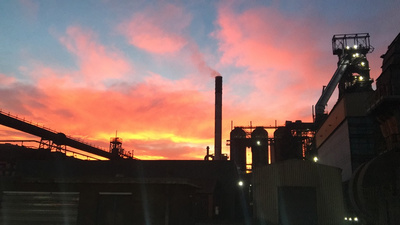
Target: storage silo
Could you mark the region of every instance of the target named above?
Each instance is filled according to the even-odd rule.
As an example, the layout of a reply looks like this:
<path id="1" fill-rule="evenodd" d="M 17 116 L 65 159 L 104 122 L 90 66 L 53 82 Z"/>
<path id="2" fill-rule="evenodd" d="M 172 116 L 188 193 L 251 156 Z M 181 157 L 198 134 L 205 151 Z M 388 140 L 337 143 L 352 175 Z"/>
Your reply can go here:
<path id="1" fill-rule="evenodd" d="M 246 171 L 246 149 L 248 140 L 246 138 L 246 133 L 243 129 L 239 127 L 236 127 L 231 131 L 230 136 L 230 154 L 231 160 L 235 162 L 236 166 L 242 171 Z"/>
<path id="2" fill-rule="evenodd" d="M 263 166 L 268 164 L 268 132 L 262 127 L 256 127 L 256 128 L 251 134 L 251 138 L 252 158 L 252 168 L 257 168 L 255 167 Z"/>
<path id="3" fill-rule="evenodd" d="M 302 137 L 300 136 L 293 136 L 291 130 L 286 123 L 286 127 L 279 127 L 274 133 L 274 138 L 275 142 L 274 146 L 275 154 L 275 160 L 276 162 L 283 161 L 289 159 L 301 159 L 303 158 L 302 153 Z"/>

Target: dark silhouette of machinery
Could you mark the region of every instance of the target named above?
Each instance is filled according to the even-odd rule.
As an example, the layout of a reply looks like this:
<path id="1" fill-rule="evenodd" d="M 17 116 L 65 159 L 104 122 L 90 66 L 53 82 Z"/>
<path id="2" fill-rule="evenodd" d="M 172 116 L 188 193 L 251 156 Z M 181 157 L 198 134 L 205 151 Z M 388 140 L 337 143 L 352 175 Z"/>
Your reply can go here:
<path id="1" fill-rule="evenodd" d="M 117 155 L 117 156 L 121 154 L 124 154 L 124 149 L 122 147 L 122 139 L 118 137 L 112 137 L 114 138 L 110 138 L 110 151 L 113 155 Z"/>
<path id="2" fill-rule="evenodd" d="M 400 140 L 399 136 L 400 100 L 399 96 L 400 90 L 400 33 L 388 47 L 387 52 L 380 57 L 383 58 L 381 75 L 377 79 L 376 90 L 372 90 L 371 85 L 372 81 L 369 76 L 369 69 L 366 54 L 373 50 L 369 42 L 369 34 L 334 35 L 332 41 L 333 54 L 339 57 L 338 67 L 334 75 L 323 93 L 316 106 L 316 116 L 315 121 L 318 126 L 314 141 L 315 151 L 318 155 L 319 164 L 331 166 L 341 169 L 341 176 L 345 210 L 344 223 L 375 224 L 399 224 L 400 218 L 399 184 L 400 172 Z M 338 85 L 339 99 L 329 114 L 324 114 L 324 107 L 336 85 Z"/>
<path id="3" fill-rule="evenodd" d="M 252 162 L 251 167 L 254 168 L 263 165 L 267 165 L 269 160 L 268 153 L 269 140 L 268 136 L 268 132 L 262 127 L 235 127 L 230 134 L 230 154 L 231 160 L 235 162 L 237 167 L 242 171 L 248 171 L 247 166 L 247 159 L 246 152 L 247 148 L 251 148 L 252 156 L 251 160 Z"/>
<path id="4" fill-rule="evenodd" d="M 20 131 L 42 138 L 39 144 L 39 148 L 53 150 L 57 151 L 66 152 L 66 145 L 81 151 L 76 151 L 70 150 L 68 151 L 81 155 L 82 155 L 94 158 L 90 155 L 100 156 L 108 159 L 127 158 L 134 158 L 130 155 L 125 154 L 122 152 L 117 152 L 120 154 L 115 154 L 82 142 L 69 137 L 63 133 L 57 132 L 31 123 L 25 120 L 0 111 L 0 124 Z M 121 145 L 115 145 L 116 148 Z"/>
<path id="5" fill-rule="evenodd" d="M 313 158 L 312 147 L 312 143 L 315 133 L 315 128 L 314 123 L 305 123 L 299 120 L 294 122 L 286 121 L 285 126 L 278 127 L 274 133 L 274 146 L 273 150 L 274 162 L 283 161 L 289 159 L 298 159 Z"/>
<path id="6" fill-rule="evenodd" d="M 339 98 L 341 98 L 345 93 L 372 90 L 371 83 L 373 82 L 369 73 L 370 69 L 366 54 L 372 52 L 373 48 L 370 44 L 370 37 L 368 33 L 360 33 L 358 34 L 344 34 L 334 35 L 332 39 L 332 46 L 333 54 L 338 56 L 338 67 L 327 86 L 324 87 L 321 95 L 315 106 L 315 122 L 317 125 L 322 123 L 326 119 L 327 115 L 325 112 L 325 107 L 337 85 L 339 89 Z"/>
<path id="7" fill-rule="evenodd" d="M 286 121 L 285 126 L 278 126 L 236 127 L 231 131 L 229 143 L 230 149 L 230 159 L 235 162 L 238 168 L 242 171 L 250 172 L 252 169 L 272 163 L 282 161 L 289 159 L 303 159 L 311 157 L 312 145 L 313 138 L 315 134 L 315 128 L 314 123 L 305 123 L 299 120 L 294 122 Z M 247 152 L 247 148 L 251 148 L 251 163 L 248 163 Z M 269 138 L 267 130 L 275 130 L 273 138 Z"/>

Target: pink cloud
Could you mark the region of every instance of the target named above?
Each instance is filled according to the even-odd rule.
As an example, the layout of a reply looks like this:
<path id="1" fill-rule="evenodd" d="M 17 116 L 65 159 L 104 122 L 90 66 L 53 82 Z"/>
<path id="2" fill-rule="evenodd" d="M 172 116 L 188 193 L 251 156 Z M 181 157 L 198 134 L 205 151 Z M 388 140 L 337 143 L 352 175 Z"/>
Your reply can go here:
<path id="1" fill-rule="evenodd" d="M 31 85 L 16 81 L 17 80 L 8 80 L 6 85 L 0 85 L 0 96 L 7 96 L 1 99 L 0 103 L 0 107 L 4 111 L 13 113 L 14 112 L 21 114 L 25 117 L 31 117 L 31 119 L 34 119 L 29 109 L 29 104 L 38 108 L 43 108 L 43 104 L 41 104 L 40 99 L 44 97 L 44 93 L 39 90 Z"/>
<path id="2" fill-rule="evenodd" d="M 101 81 L 123 77 L 132 71 L 131 66 L 122 54 L 122 53 L 115 49 L 108 49 L 104 46 L 98 43 L 96 35 L 91 30 L 84 30 L 80 27 L 72 26 L 67 29 L 66 34 L 60 38 L 60 42 L 72 53 L 76 56 L 78 61 L 79 71 L 74 75 L 76 79 L 83 79 L 85 82 L 97 84 Z"/>
<path id="3" fill-rule="evenodd" d="M 192 42 L 189 46 L 190 56 L 190 61 L 197 70 L 202 74 L 209 75 L 212 77 L 214 77 L 220 75 L 220 73 L 207 64 L 206 60 L 203 53 L 202 53 L 197 45 L 193 43 Z"/>
<path id="4" fill-rule="evenodd" d="M 184 29 L 190 24 L 191 16 L 183 11 L 185 10 L 178 6 L 170 4 L 162 4 L 162 6 L 158 9 L 149 8 L 140 13 L 136 13 L 130 20 L 123 23 L 118 27 L 119 32 L 123 34 L 127 38 L 129 43 L 139 48 L 154 54 L 166 54 L 178 52 L 187 44 L 187 41 L 183 34 Z"/>
<path id="5" fill-rule="evenodd" d="M 218 24 L 221 28 L 213 34 L 220 40 L 220 46 L 219 50 L 223 53 L 221 62 L 229 64 L 234 64 L 237 66 L 246 67 L 252 71 L 265 71 L 269 69 L 285 69 L 301 71 L 308 66 L 317 55 L 317 49 L 315 49 L 315 43 L 306 34 L 313 33 L 310 28 L 304 27 L 305 24 L 313 25 L 311 21 L 304 21 L 298 20 L 293 22 L 293 18 L 285 17 L 275 10 L 270 8 L 264 7 L 249 9 L 241 13 L 236 13 L 229 8 L 222 7 L 219 11 Z M 293 52 L 299 52 L 295 55 Z"/>
<path id="6" fill-rule="evenodd" d="M 13 77 L 10 77 L 4 74 L 1 74 L 0 72 L 0 85 L 2 85 L 6 86 L 14 83 L 17 80 Z"/>
<path id="7" fill-rule="evenodd" d="M 330 65 L 320 58 L 321 51 L 318 47 L 321 41 L 311 34 L 321 30 L 314 21 L 306 19 L 292 18 L 283 15 L 274 9 L 266 7 L 251 8 L 237 12 L 229 5 L 220 5 L 217 22 L 219 29 L 212 34 L 219 40 L 219 50 L 222 54 L 221 63 L 225 66 L 237 66 L 246 70 L 241 74 L 237 74 L 231 79 L 233 88 L 226 91 L 228 95 L 233 96 L 232 107 L 247 109 L 247 113 L 243 112 L 250 121 L 254 118 L 271 124 L 275 119 L 282 121 L 299 119 L 311 121 L 311 105 L 317 101 L 322 85 L 326 84 L 336 69 L 336 59 L 332 58 Z M 235 96 L 245 84 L 250 92 L 244 96 Z M 230 115 L 235 118 L 244 118 L 242 114 Z M 328 38 L 326 46 L 331 46 Z"/>
<path id="8" fill-rule="evenodd" d="M 219 28 L 213 34 L 219 42 L 219 50 L 222 55 L 221 62 L 225 67 L 235 66 L 243 68 L 243 72 L 231 75 L 230 82 L 231 88 L 225 88 L 225 93 L 230 96 L 227 99 L 230 112 L 226 116 L 232 119 L 246 123 L 251 120 L 256 120 L 263 124 L 272 124 L 277 119 L 281 126 L 285 120 L 296 120 L 311 121 L 311 108 L 317 101 L 321 94 L 322 86 L 328 83 L 336 69 L 337 56 L 332 55 L 330 44 L 331 38 L 335 33 L 327 34 L 323 18 L 319 19 L 311 17 L 300 18 L 282 14 L 270 7 L 247 8 L 236 12 L 234 4 L 221 4 L 218 11 L 218 18 L 216 23 Z M 376 78 L 380 72 L 379 67 L 382 63 L 379 57 L 383 52 L 368 55 L 372 68 L 371 76 Z M 331 109 L 338 98 L 335 92 L 329 101 L 327 109 Z M 334 28 L 330 28 L 331 32 L 346 29 L 343 24 Z M 351 24 L 352 29 L 359 28 L 356 24 Z M 394 23 L 388 23 L 383 26 L 393 26 Z M 371 33 L 371 42 L 374 40 Z M 380 25 L 376 29 L 381 29 Z M 379 35 L 374 36 L 378 39 Z"/>
<path id="9" fill-rule="evenodd" d="M 208 79 L 211 74 L 212 77 L 220 74 L 208 64 L 204 53 L 200 51 L 199 46 L 185 33 L 192 20 L 192 16 L 186 12 L 184 8 L 180 6 L 167 3 L 163 3 L 159 5 L 147 8 L 141 12 L 135 14 L 128 20 L 122 23 L 118 26 L 117 30 L 126 37 L 129 43 L 134 46 L 152 54 L 161 55 L 168 55 L 168 60 L 176 62 L 180 62 L 182 68 L 189 67 L 189 70 L 194 69 Z"/>

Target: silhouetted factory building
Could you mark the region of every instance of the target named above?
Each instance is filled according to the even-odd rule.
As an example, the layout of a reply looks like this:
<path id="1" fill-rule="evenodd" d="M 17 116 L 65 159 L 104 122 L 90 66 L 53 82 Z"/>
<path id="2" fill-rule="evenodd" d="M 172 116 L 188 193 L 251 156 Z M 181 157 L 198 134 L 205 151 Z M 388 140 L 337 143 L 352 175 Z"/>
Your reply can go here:
<path id="1" fill-rule="evenodd" d="M 370 224 L 400 224 L 400 141 L 399 137 L 400 119 L 400 33 L 389 46 L 387 52 L 383 55 L 382 74 L 377 78 L 376 89 L 369 107 L 367 111 L 368 115 L 372 116 L 379 127 L 379 140 L 376 144 L 375 152 L 378 156 L 360 166 L 355 172 L 349 182 L 349 186 L 348 191 L 354 212 L 361 214 Z"/>
<path id="2" fill-rule="evenodd" d="M 9 225 L 20 224 L 147 224 L 193 224 L 212 220 L 221 221 L 232 221 L 243 220 L 243 210 L 241 206 L 241 190 L 238 184 L 239 178 L 234 165 L 231 161 L 194 161 L 190 160 L 172 161 L 145 161 L 129 159 L 102 161 L 85 161 L 67 157 L 63 154 L 38 149 L 34 150 L 6 144 L 0 146 L 0 157 L 3 164 L 1 170 L 0 185 L 0 223 Z"/>
<path id="3" fill-rule="evenodd" d="M 399 128 L 400 103 L 399 99 L 400 83 L 400 33 L 389 46 L 387 52 L 383 55 L 382 74 L 377 78 L 376 91 L 372 91 L 368 84 L 362 84 L 364 79 L 359 80 L 362 75 L 356 78 L 356 82 L 349 82 L 350 77 L 354 79 L 354 75 L 340 81 L 342 92 L 337 103 L 315 134 L 315 143 L 320 163 L 342 168 L 342 179 L 344 183 L 344 195 L 347 211 L 345 219 L 348 223 L 355 215 L 362 224 L 400 224 L 400 201 L 399 194 L 400 188 L 399 183 L 400 179 Z"/>
<path id="4" fill-rule="evenodd" d="M 316 122 L 319 126 L 315 136 L 315 143 L 318 154 L 318 158 L 320 163 L 341 168 L 343 181 L 349 180 L 353 173 L 360 165 L 376 156 L 375 150 L 375 137 L 377 133 L 376 127 L 373 121 L 373 117 L 368 115 L 367 110 L 374 92 L 371 85 L 372 81 L 369 74 L 369 64 L 366 56 L 373 48 L 370 46 L 368 34 L 353 34 L 349 35 L 335 35 L 332 41 L 334 55 L 338 55 L 338 67 L 334 75 L 316 105 Z M 326 96 L 330 96 L 329 90 L 338 85 L 339 95 L 339 99 L 329 115 L 323 115 L 321 109 L 326 103 Z"/>
<path id="5" fill-rule="evenodd" d="M 369 101 L 373 94 L 372 90 L 367 92 L 351 93 L 346 94 L 340 99 L 318 131 L 316 133 L 315 142 L 318 153 L 318 158 L 320 163 L 337 167 L 342 168 L 342 177 L 343 181 L 349 180 L 356 169 L 362 164 L 376 156 L 375 146 L 377 130 L 373 120 L 372 116 L 367 115 L 367 109 L 369 105 Z"/>
<path id="6" fill-rule="evenodd" d="M 274 141 L 272 147 L 271 154 L 274 158 L 273 162 L 278 162 L 283 161 L 289 159 L 305 159 L 312 146 L 311 146 L 315 133 L 315 123 L 306 123 L 298 120 L 294 122 L 286 121 L 285 126 L 278 127 L 274 133 Z"/>
<path id="7" fill-rule="evenodd" d="M 271 163 L 283 161 L 289 159 L 305 159 L 307 151 L 311 150 L 311 144 L 314 137 L 315 129 L 314 123 L 305 123 L 299 120 L 294 122 L 286 121 L 285 126 L 273 127 L 272 126 L 266 127 L 259 126 L 255 127 L 244 127 L 240 126 L 236 127 L 231 131 L 229 143 L 231 160 L 235 162 L 239 170 L 243 172 L 249 172 L 253 169 L 258 167 L 267 165 Z M 251 165 L 247 165 L 248 158 L 247 157 L 247 149 L 251 150 Z M 269 138 L 267 129 L 275 129 L 273 138 Z"/>
<path id="8" fill-rule="evenodd" d="M 389 46 L 387 53 L 383 55 L 382 75 L 378 78 L 376 92 L 372 89 L 368 62 L 366 55 L 373 49 L 369 42 L 369 34 L 350 34 L 348 35 L 335 35 L 332 39 L 333 54 L 339 57 L 338 67 L 329 83 L 325 86 L 322 94 L 315 107 L 315 123 L 287 122 L 283 127 L 275 127 L 274 138 L 268 138 L 268 147 L 263 148 L 269 151 L 269 165 L 262 164 L 252 165 L 253 179 L 253 217 L 262 224 L 347 224 L 351 223 L 368 224 L 400 224 L 400 158 L 399 154 L 400 132 L 400 96 L 400 33 Z M 251 148 L 252 154 L 257 154 L 253 138 L 242 127 L 235 127 L 231 132 L 230 146 L 232 159 L 242 171 L 246 161 L 245 148 Z M 300 196 L 309 196 L 317 202 L 325 201 L 327 196 L 343 199 L 335 203 L 335 209 L 344 210 L 323 214 L 324 209 L 317 207 L 319 211 L 300 211 L 304 208 L 316 208 L 316 204 Z M 325 106 L 337 86 L 339 91 L 339 99 L 329 114 L 325 113 Z M 326 174 L 327 180 L 312 181 L 308 178 L 314 173 L 314 179 L 320 179 L 324 171 L 340 171 L 340 177 Z M 329 182 L 335 190 L 322 189 L 315 184 Z M 307 163 L 311 163 L 313 159 L 318 163 L 329 167 L 309 167 Z M 285 219 L 283 215 L 288 211 L 292 212 Z M 304 161 L 303 165 L 294 159 Z M 314 190 L 318 190 L 322 193 L 316 194 Z M 273 127 L 263 127 L 268 130 Z"/>

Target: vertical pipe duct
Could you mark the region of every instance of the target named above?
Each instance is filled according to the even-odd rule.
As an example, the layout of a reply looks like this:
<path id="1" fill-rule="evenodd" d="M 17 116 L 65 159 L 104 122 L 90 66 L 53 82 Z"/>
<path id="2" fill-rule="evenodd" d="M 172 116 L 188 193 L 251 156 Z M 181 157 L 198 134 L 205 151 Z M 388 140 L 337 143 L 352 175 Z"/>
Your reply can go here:
<path id="1" fill-rule="evenodd" d="M 222 159 L 221 154 L 222 142 L 221 144 L 222 134 L 222 76 L 216 76 L 215 79 L 215 134 L 215 138 L 214 145 L 215 155 L 214 159 L 216 160 L 220 160 Z"/>

